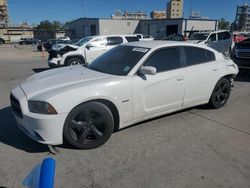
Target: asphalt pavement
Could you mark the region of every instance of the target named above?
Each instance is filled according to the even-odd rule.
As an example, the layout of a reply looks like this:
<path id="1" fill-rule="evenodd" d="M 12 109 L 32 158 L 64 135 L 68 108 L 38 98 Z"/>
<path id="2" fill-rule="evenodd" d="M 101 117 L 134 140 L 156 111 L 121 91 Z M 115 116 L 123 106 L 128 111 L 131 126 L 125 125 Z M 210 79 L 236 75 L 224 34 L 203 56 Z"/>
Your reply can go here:
<path id="1" fill-rule="evenodd" d="M 79 188 L 77 187 L 116 188 L 156 188 L 160 187 L 165 188 L 179 187 L 192 188 L 230 188 L 250 188 L 250 71 L 245 64 L 235 82 L 235 88 L 226 106 L 217 110 L 212 110 L 202 106 L 197 107 L 158 118 L 135 125 L 115 133 L 107 143 L 99 148 L 91 150 L 75 150 L 66 145 L 58 147 L 60 153 L 54 156 L 50 153 L 47 146 L 38 143 L 30 139 L 18 129 L 10 110 L 9 97 L 10 90 L 19 82 L 28 76 L 48 69 L 46 58 L 33 47 L 16 47 L 9 45 L 1 45 L 0 50 L 0 186 L 11 187 L 21 187 L 22 181 L 35 165 L 39 163 L 46 157 L 53 157 L 56 161 L 56 177 L 55 187 Z"/>

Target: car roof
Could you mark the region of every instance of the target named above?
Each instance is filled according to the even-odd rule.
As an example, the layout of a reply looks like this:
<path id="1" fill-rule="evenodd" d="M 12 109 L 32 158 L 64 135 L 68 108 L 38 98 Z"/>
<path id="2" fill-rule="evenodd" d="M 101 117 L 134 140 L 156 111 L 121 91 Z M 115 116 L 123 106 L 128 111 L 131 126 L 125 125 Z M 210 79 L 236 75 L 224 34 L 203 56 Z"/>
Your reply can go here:
<path id="1" fill-rule="evenodd" d="M 199 47 L 203 48 L 208 49 L 211 51 L 215 51 L 211 49 L 204 45 L 191 43 L 187 42 L 179 41 L 168 41 L 160 40 L 156 40 L 154 41 L 144 41 L 132 42 L 123 44 L 121 45 L 132 46 L 145 48 L 149 48 L 151 49 L 164 47 L 175 46 L 190 46 Z"/>

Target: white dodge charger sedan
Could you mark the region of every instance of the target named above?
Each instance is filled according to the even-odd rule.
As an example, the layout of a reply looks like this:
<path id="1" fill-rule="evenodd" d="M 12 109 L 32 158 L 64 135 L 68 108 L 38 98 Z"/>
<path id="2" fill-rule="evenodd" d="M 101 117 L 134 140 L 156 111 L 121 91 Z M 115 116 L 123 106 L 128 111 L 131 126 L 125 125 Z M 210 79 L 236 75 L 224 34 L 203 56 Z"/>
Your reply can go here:
<path id="1" fill-rule="evenodd" d="M 31 76 L 12 89 L 10 98 L 13 113 L 20 128 L 30 137 L 38 142 L 50 145 L 60 145 L 65 141 L 77 148 L 88 149 L 95 148 L 105 143 L 110 137 L 114 131 L 136 123 L 145 120 L 197 105 L 207 104 L 212 108 L 219 108 L 225 105 L 229 98 L 234 79 L 238 72 L 238 67 L 231 59 L 227 59 L 220 53 L 208 47 L 180 42 L 152 41 L 148 42 L 136 42 L 125 44 L 115 47 L 98 58 L 86 67 L 80 65 L 67 67 L 47 71 Z"/>

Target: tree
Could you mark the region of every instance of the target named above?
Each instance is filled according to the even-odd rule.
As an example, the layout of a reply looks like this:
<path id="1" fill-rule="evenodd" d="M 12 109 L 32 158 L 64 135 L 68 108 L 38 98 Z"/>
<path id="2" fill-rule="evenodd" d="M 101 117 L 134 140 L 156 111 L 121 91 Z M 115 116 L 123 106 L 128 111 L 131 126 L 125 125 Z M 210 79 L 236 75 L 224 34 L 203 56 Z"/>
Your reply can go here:
<path id="1" fill-rule="evenodd" d="M 220 28 L 218 29 L 222 29 L 229 30 L 230 28 L 230 22 L 225 20 L 225 18 L 221 18 L 219 21 L 218 27 Z"/>
<path id="2" fill-rule="evenodd" d="M 64 26 L 63 24 L 58 21 L 55 21 L 51 22 L 48 20 L 43 20 L 45 21 L 41 21 L 40 24 L 37 25 L 36 29 L 39 29 L 52 30 L 62 29 Z"/>

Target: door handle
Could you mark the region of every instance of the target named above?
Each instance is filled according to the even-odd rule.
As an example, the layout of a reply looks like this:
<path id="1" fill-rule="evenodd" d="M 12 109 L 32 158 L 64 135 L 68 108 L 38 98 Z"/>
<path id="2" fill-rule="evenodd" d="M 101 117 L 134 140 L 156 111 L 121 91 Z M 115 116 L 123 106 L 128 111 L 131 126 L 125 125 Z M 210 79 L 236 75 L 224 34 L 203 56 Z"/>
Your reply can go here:
<path id="1" fill-rule="evenodd" d="M 213 68 L 213 71 L 218 71 L 218 68 Z"/>
<path id="2" fill-rule="evenodd" d="M 185 79 L 184 78 L 183 76 L 179 76 L 178 78 L 177 76 L 177 81 L 181 81 Z"/>

